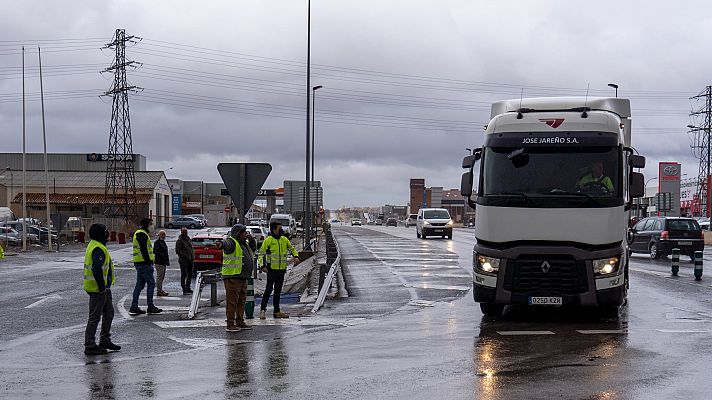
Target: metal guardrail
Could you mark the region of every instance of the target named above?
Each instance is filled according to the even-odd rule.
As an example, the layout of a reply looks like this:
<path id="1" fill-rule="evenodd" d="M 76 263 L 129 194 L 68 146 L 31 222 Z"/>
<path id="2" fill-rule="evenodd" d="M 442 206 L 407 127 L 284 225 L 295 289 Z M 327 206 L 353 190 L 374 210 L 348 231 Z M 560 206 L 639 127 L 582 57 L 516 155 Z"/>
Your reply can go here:
<path id="1" fill-rule="evenodd" d="M 337 271 L 341 266 L 341 253 L 338 244 L 334 238 L 332 232 L 329 230 L 326 235 L 327 243 L 326 247 L 327 255 L 327 266 L 332 259 L 330 268 L 319 291 L 317 298 L 312 310 L 312 313 L 316 313 L 322 306 L 330 289 L 334 277 Z"/>
<path id="2" fill-rule="evenodd" d="M 221 278 L 220 273 L 213 271 L 202 271 L 197 274 L 195 287 L 188 312 L 188 319 L 193 319 L 197 313 L 199 306 L 203 285 L 208 282 L 211 286 L 211 306 L 218 306 L 217 295 L 217 283 Z"/>

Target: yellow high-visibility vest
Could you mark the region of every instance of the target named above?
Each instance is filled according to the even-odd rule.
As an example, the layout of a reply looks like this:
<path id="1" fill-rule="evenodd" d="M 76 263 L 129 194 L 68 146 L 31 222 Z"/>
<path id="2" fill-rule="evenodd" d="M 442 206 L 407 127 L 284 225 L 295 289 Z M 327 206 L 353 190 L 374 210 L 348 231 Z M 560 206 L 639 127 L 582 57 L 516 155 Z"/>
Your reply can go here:
<path id="1" fill-rule="evenodd" d="M 150 236 L 149 236 L 148 232 L 142 229 L 135 230 L 132 241 L 133 243 L 133 263 L 139 263 L 149 261 L 144 259 L 141 251 L 139 243 L 136 236 L 140 233 L 146 234 L 147 238 L 147 250 L 149 254 L 150 261 L 153 262 L 155 258 L 155 256 L 153 252 L 153 248 Z"/>
<path id="2" fill-rule="evenodd" d="M 94 249 L 99 248 L 104 252 L 105 258 L 102 268 L 103 277 L 105 284 L 110 270 L 111 271 L 112 279 L 111 284 L 115 284 L 115 275 L 112 261 L 106 246 L 95 240 L 91 240 L 88 245 L 85 254 L 83 280 L 83 287 L 86 292 L 90 293 L 94 293 L 98 292 L 98 285 L 93 275 L 92 270 L 93 259 L 92 256 Z"/>

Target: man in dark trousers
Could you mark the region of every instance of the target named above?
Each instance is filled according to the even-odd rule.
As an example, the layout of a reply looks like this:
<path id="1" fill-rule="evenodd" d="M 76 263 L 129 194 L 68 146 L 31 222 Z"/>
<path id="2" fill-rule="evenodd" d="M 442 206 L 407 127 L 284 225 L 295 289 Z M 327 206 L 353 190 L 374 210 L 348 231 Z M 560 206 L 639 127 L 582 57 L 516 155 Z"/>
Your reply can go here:
<path id="1" fill-rule="evenodd" d="M 157 296 L 168 296 L 169 294 L 163 290 L 163 284 L 165 277 L 167 265 L 169 267 L 169 257 L 167 245 L 165 241 L 166 233 L 163 229 L 158 234 L 158 239 L 154 242 L 153 249 L 155 257 L 156 280 Z"/>
<path id="2" fill-rule="evenodd" d="M 137 274 L 136 284 L 133 293 L 133 297 L 131 306 L 129 310 L 129 315 L 151 314 L 156 314 L 163 311 L 154 305 L 153 300 L 153 296 L 155 287 L 154 266 L 153 266 L 155 258 L 149 232 L 152 221 L 150 218 L 143 218 L 140 222 L 140 228 L 136 230 L 133 236 L 133 261 Z M 147 289 L 146 295 L 147 299 L 147 310 L 145 311 L 139 308 L 138 304 L 140 293 L 146 285 Z"/>
<path id="3" fill-rule="evenodd" d="M 288 262 L 288 256 L 292 256 L 295 265 L 299 263 L 298 253 L 289 240 L 284 234 L 281 224 L 273 221 L 270 225 L 270 234 L 263 243 L 259 251 L 259 263 L 262 270 L 267 273 L 267 281 L 265 291 L 262 297 L 260 314 L 259 318 L 263 320 L 266 318 L 266 311 L 270 295 L 274 288 L 273 303 L 274 308 L 273 313 L 273 318 L 289 318 L 289 315 L 280 310 L 280 297 Z"/>
<path id="4" fill-rule="evenodd" d="M 115 282 L 115 278 L 113 264 L 106 246 L 109 236 L 109 232 L 103 224 L 92 224 L 89 230 L 90 241 L 85 252 L 83 287 L 89 296 L 89 315 L 85 333 L 85 354 L 90 355 L 106 354 L 108 350 L 117 351 L 122 348 L 111 342 L 110 331 L 114 313 L 112 297 L 110 288 Z M 102 323 L 99 346 L 96 343 L 96 332 L 100 319 Z"/>
<path id="5" fill-rule="evenodd" d="M 241 224 L 237 224 L 232 227 L 229 237 L 224 241 L 218 241 L 215 246 L 223 251 L 223 261 L 221 273 L 226 293 L 226 331 L 231 332 L 236 332 L 242 329 L 252 329 L 244 320 L 248 280 L 251 276 L 254 266 L 254 254 L 247 241 L 247 228 Z"/>
<path id="6" fill-rule="evenodd" d="M 191 286 L 191 282 L 193 270 L 194 258 L 194 251 L 190 237 L 189 238 L 187 228 L 182 228 L 180 236 L 179 236 L 175 246 L 175 251 L 179 258 L 179 263 L 181 271 L 181 284 L 184 295 L 192 294 Z"/>

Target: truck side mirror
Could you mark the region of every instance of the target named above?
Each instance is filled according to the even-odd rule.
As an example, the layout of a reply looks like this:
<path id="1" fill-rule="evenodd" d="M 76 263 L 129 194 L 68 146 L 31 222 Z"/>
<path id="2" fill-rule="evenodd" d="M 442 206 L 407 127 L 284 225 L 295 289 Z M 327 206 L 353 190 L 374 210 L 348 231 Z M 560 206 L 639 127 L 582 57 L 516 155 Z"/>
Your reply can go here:
<path id="1" fill-rule="evenodd" d="M 644 156 L 638 155 L 630 155 L 629 159 L 629 163 L 631 167 L 636 168 L 644 168 L 645 166 L 646 160 Z"/>
<path id="2" fill-rule="evenodd" d="M 473 173 L 470 171 L 462 174 L 460 191 L 462 196 L 469 198 L 472 194 L 473 180 Z"/>
<path id="3" fill-rule="evenodd" d="M 468 169 L 473 167 L 476 161 L 477 162 L 481 157 L 481 155 L 482 149 L 475 149 L 472 155 L 471 155 L 464 157 L 462 164 L 462 168 Z"/>
<path id="4" fill-rule="evenodd" d="M 629 190 L 631 198 L 640 198 L 645 196 L 645 182 L 644 177 L 642 173 L 635 172 L 631 172 L 630 177 L 630 190 Z"/>

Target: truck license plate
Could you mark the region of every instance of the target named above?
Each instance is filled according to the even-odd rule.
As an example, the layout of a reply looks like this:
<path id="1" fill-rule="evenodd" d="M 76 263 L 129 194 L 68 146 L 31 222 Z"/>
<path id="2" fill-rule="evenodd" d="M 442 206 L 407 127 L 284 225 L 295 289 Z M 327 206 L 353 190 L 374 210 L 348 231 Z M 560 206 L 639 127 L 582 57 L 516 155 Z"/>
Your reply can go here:
<path id="1" fill-rule="evenodd" d="M 529 300 L 529 305 L 562 305 L 562 297 L 530 297 Z"/>
<path id="2" fill-rule="evenodd" d="M 689 245 L 687 246 L 692 245 L 692 242 L 691 241 L 680 241 L 679 240 L 678 245 L 682 246 Z"/>
<path id="3" fill-rule="evenodd" d="M 213 258 L 213 255 L 202 254 L 198 256 L 200 257 L 198 258 L 205 259 Z"/>

